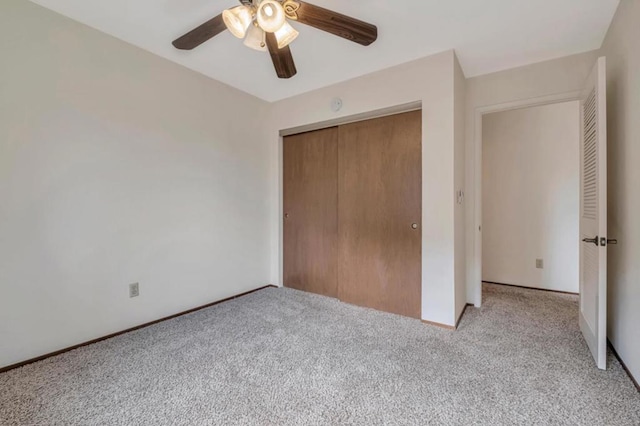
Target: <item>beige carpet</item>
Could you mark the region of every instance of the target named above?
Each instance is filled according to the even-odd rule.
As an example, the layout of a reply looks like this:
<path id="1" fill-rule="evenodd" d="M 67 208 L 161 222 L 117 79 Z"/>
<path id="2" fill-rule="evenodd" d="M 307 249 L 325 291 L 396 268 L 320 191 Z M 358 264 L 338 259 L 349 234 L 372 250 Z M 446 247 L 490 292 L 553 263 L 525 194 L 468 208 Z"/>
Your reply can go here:
<path id="1" fill-rule="evenodd" d="M 640 395 L 616 360 L 610 356 L 608 371 L 597 370 L 577 326 L 577 298 L 570 296 L 486 284 L 483 309 L 468 309 L 458 332 L 443 330 L 409 319 L 343 304 L 335 300 L 285 289 L 270 289 L 81 349 L 0 375 L 0 425 L 319 425 L 352 424 L 365 425 L 534 425 L 640 425 Z"/>

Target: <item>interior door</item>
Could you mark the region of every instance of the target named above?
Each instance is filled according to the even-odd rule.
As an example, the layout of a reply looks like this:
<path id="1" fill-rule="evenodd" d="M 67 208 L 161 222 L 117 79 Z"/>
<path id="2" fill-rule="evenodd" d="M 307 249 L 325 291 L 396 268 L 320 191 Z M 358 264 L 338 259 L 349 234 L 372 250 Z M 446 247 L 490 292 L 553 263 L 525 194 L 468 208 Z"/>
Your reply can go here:
<path id="1" fill-rule="evenodd" d="M 338 207 L 339 226 L 338 233 L 339 255 L 338 279 L 340 299 L 345 302 L 420 319 L 421 311 L 421 177 L 422 162 L 421 147 L 422 122 L 420 110 L 407 113 L 339 126 Z"/>
<path id="2" fill-rule="evenodd" d="M 606 369 L 607 287 L 607 174 L 606 83 L 606 60 L 603 56 L 597 62 L 582 94 L 581 108 L 582 124 L 581 159 L 581 206 L 580 233 L 582 240 L 580 248 L 580 327 L 599 369 Z"/>
<path id="3" fill-rule="evenodd" d="M 285 137 L 283 143 L 283 177 L 284 243 L 283 248 L 284 266 L 284 286 L 332 297 L 338 298 L 337 267 L 337 195 L 338 129 L 336 127 Z"/>

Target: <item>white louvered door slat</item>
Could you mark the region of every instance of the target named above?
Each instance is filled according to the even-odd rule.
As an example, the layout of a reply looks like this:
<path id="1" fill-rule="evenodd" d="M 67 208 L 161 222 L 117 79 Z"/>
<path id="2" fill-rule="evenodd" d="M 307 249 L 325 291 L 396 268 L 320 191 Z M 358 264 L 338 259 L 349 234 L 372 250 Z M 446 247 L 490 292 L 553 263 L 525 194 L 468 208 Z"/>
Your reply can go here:
<path id="1" fill-rule="evenodd" d="M 607 146 L 606 123 L 606 61 L 603 56 L 597 62 L 583 92 L 581 106 L 582 133 L 581 142 L 581 187 L 580 232 L 582 242 L 580 248 L 580 328 L 599 369 L 606 369 L 606 341 L 607 249 L 606 245 L 607 225 L 606 160 Z M 595 243 L 584 241 L 595 239 Z"/>

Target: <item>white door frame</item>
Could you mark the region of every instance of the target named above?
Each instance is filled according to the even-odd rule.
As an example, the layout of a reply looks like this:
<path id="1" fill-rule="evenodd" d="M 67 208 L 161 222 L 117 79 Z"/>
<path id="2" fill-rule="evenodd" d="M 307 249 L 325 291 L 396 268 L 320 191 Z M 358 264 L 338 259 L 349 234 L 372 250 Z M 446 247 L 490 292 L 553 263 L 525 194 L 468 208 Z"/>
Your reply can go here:
<path id="1" fill-rule="evenodd" d="M 490 105 L 476 108 L 474 115 L 474 199 L 473 224 L 471 236 L 472 242 L 472 253 L 470 265 L 470 274 L 473 285 L 473 292 L 469 298 L 476 307 L 480 307 L 482 303 L 482 191 L 482 161 L 483 145 L 482 136 L 483 130 L 482 126 L 483 116 L 487 114 L 512 110 L 581 100 L 582 91 L 569 92 Z"/>

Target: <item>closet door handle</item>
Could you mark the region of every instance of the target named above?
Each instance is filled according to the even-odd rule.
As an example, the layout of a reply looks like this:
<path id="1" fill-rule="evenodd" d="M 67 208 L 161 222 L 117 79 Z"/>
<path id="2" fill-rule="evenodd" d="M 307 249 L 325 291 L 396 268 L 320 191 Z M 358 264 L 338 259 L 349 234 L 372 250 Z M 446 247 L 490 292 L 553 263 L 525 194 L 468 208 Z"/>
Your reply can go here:
<path id="1" fill-rule="evenodd" d="M 414 230 L 418 229 L 418 225 L 417 223 L 413 223 L 411 226 L 413 230 L 414 228 Z"/>

